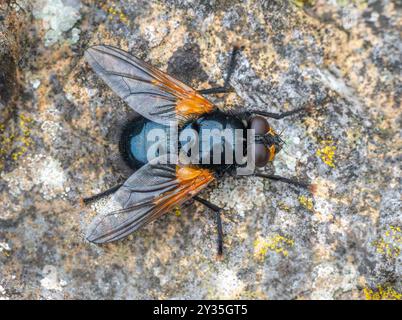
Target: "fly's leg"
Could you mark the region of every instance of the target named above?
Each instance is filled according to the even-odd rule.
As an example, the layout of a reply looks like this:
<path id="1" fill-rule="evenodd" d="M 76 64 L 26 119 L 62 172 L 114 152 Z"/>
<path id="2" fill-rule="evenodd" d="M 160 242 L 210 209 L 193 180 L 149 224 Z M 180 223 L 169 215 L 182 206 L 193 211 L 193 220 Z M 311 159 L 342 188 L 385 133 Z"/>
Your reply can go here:
<path id="1" fill-rule="evenodd" d="M 98 194 L 94 195 L 90 197 L 82 198 L 81 200 L 84 205 L 86 205 L 90 203 L 112 194 L 118 190 L 123 184 L 118 184 L 118 185 L 111 187 L 113 188 L 108 189 L 105 191 Z"/>
<path id="2" fill-rule="evenodd" d="M 306 112 L 310 110 L 310 108 L 308 107 L 302 107 L 293 110 L 281 113 L 274 113 L 258 110 L 249 110 L 248 112 L 251 114 L 256 114 L 267 117 L 275 119 L 280 119 L 302 112 Z"/>
<path id="3" fill-rule="evenodd" d="M 233 92 L 233 88 L 230 85 L 230 79 L 234 71 L 236 64 L 236 56 L 237 54 L 242 48 L 238 46 L 235 46 L 232 51 L 230 59 L 228 66 L 228 69 L 226 77 L 224 83 L 224 85 L 220 87 L 215 87 L 206 89 L 198 90 L 198 93 L 205 95 L 211 94 L 226 93 Z"/>
<path id="4" fill-rule="evenodd" d="M 256 114 L 270 118 L 277 119 L 277 120 L 282 119 L 286 117 L 291 116 L 295 114 L 304 112 L 309 113 L 314 109 L 313 105 L 310 103 L 303 107 L 296 108 L 292 110 L 280 113 L 275 113 L 259 110 L 248 110 L 246 111 L 248 115 Z M 331 97 L 327 96 L 320 102 L 324 104 L 328 102 L 330 98 Z"/>
<path id="5" fill-rule="evenodd" d="M 281 176 L 268 174 L 258 172 L 254 174 L 255 176 L 265 178 L 276 181 L 280 181 L 286 183 L 299 187 L 306 189 L 313 193 L 315 192 L 317 188 L 315 184 L 311 184 L 306 182 L 300 181 L 294 179 L 286 178 Z"/>
<path id="6" fill-rule="evenodd" d="M 233 88 L 229 86 L 225 87 L 226 86 L 223 86 L 219 87 L 215 87 L 206 89 L 198 90 L 197 92 L 203 95 L 215 94 L 224 93 L 228 93 L 233 92 Z"/>
<path id="7" fill-rule="evenodd" d="M 214 204 L 204 199 L 194 195 L 193 199 L 199 202 L 215 212 L 216 217 L 217 229 L 218 238 L 217 239 L 217 251 L 218 257 L 221 257 L 223 253 L 223 233 L 221 217 L 220 213 L 221 213 L 222 209 Z"/>
<path id="8" fill-rule="evenodd" d="M 227 74 L 224 83 L 224 87 L 230 87 L 230 79 L 235 69 L 236 65 L 236 56 L 242 48 L 242 47 L 236 45 L 236 46 L 233 47 L 229 63 L 228 68 Z"/>

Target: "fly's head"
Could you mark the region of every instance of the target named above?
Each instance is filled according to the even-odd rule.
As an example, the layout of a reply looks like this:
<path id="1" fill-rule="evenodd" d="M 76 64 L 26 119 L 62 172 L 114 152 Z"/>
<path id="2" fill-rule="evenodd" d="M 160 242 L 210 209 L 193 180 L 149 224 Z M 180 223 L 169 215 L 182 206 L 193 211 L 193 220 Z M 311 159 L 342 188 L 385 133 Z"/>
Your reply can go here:
<path id="1" fill-rule="evenodd" d="M 280 137 L 269 124 L 265 117 L 258 116 L 253 116 L 249 122 L 249 129 L 255 130 L 255 155 L 254 153 L 255 165 L 258 167 L 263 167 L 267 165 L 267 163 L 274 160 L 276 154 L 282 149 L 284 142 Z"/>

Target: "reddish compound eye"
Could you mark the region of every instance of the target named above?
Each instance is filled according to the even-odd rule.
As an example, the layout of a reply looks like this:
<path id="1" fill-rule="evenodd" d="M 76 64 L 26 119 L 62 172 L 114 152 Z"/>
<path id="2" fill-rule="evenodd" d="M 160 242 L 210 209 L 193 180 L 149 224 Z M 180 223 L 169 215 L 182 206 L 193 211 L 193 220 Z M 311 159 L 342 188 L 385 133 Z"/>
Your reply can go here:
<path id="1" fill-rule="evenodd" d="M 256 143 L 255 146 L 255 165 L 258 167 L 265 167 L 270 159 L 270 152 L 268 148 L 264 144 L 260 143 Z M 265 135 L 270 129 L 270 127 L 266 119 L 266 118 L 257 115 L 252 118 L 250 124 L 250 129 L 254 129 L 255 131 L 255 135 Z"/>
<path id="2" fill-rule="evenodd" d="M 270 158 L 270 153 L 268 149 L 265 145 L 257 143 L 256 145 L 255 143 L 255 165 L 258 167 L 262 167 L 266 166 Z"/>
<path id="3" fill-rule="evenodd" d="M 250 128 L 250 129 L 254 129 L 256 135 L 263 135 L 267 133 L 269 131 L 270 127 L 267 121 L 264 117 L 260 116 L 255 116 L 251 119 Z"/>

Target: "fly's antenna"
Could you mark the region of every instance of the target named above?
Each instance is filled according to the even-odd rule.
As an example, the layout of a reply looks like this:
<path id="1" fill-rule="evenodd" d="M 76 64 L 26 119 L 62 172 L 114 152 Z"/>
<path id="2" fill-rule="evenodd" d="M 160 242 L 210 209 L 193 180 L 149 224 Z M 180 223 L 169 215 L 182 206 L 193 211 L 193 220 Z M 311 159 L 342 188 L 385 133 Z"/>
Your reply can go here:
<path id="1" fill-rule="evenodd" d="M 282 139 L 282 135 L 285 130 L 285 128 L 283 129 L 282 130 L 278 135 L 279 140 L 282 144 L 286 145 L 286 141 Z"/>

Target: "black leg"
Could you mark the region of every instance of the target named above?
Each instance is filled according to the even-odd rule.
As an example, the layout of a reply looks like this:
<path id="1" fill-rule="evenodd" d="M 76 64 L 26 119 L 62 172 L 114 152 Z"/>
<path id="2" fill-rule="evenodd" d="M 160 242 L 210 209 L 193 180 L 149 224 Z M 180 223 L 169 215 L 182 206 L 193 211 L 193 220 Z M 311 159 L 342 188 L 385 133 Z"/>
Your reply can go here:
<path id="1" fill-rule="evenodd" d="M 238 53 L 242 48 L 238 46 L 234 46 L 232 51 L 228 67 L 228 69 L 224 84 L 224 87 L 229 87 L 230 85 L 230 79 L 235 69 L 236 63 L 236 56 Z"/>
<path id="2" fill-rule="evenodd" d="M 256 110 L 249 110 L 248 112 L 252 114 L 258 114 L 267 117 L 277 119 L 281 119 L 285 117 L 293 115 L 300 112 L 304 112 L 309 110 L 309 108 L 307 107 L 303 107 L 301 108 L 297 108 L 297 109 L 281 113 L 272 113 L 264 111 Z"/>
<path id="3" fill-rule="evenodd" d="M 84 198 L 82 198 L 82 203 L 86 205 L 92 202 L 107 196 L 117 191 L 123 184 L 119 184 L 105 191 L 90 197 Z"/>
<path id="4" fill-rule="evenodd" d="M 232 89 L 229 85 L 228 87 L 215 87 L 206 89 L 198 90 L 197 92 L 203 95 L 214 94 L 222 93 L 226 93 L 233 92 L 233 87 Z"/>
<path id="5" fill-rule="evenodd" d="M 222 256 L 223 252 L 223 234 L 221 218 L 220 213 L 222 209 L 214 204 L 208 201 L 197 196 L 194 196 L 193 199 L 201 203 L 215 212 L 216 216 L 217 230 L 218 235 L 217 242 L 218 246 L 217 250 L 218 252 L 218 256 Z"/>
<path id="6" fill-rule="evenodd" d="M 226 77 L 224 82 L 224 86 L 198 90 L 198 93 L 205 95 L 211 94 L 224 93 L 228 93 L 233 91 L 233 89 L 230 85 L 230 79 L 234 71 L 236 64 L 236 57 L 237 53 L 241 50 L 241 47 L 237 46 L 235 46 L 232 51 L 230 59 L 228 66 L 228 69 Z"/>
<path id="7" fill-rule="evenodd" d="M 273 175 L 261 173 L 257 172 L 256 174 L 255 172 L 255 176 L 269 179 L 286 183 L 309 190 L 314 193 L 316 190 L 316 185 L 307 183 L 305 182 L 299 181 L 292 179 L 287 178 L 276 175 Z"/>

